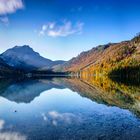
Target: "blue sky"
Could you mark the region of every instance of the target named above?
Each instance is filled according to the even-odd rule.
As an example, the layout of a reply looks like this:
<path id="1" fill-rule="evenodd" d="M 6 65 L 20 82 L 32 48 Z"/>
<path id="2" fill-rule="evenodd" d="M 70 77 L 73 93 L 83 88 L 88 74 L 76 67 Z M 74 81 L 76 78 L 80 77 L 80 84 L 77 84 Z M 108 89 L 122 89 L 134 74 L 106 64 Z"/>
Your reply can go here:
<path id="1" fill-rule="evenodd" d="M 117 42 L 130 39 L 134 36 L 140 31 L 140 0 L 0 0 L 0 43 L 1 41 L 0 54 L 7 49 L 15 46 L 16 45 L 28 45 L 45 57 L 54 60 L 62 59 L 64 60 L 68 60 L 73 57 L 78 55 L 80 52 L 88 50 L 98 45 L 105 44 L 111 42 Z"/>

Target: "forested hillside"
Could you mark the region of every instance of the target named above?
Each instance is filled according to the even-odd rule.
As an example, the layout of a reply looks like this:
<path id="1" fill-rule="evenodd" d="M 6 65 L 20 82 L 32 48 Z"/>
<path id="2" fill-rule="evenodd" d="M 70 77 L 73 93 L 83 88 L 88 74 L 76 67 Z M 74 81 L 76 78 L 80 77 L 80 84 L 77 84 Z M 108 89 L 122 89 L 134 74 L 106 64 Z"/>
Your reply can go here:
<path id="1" fill-rule="evenodd" d="M 80 71 L 85 72 L 89 72 L 87 73 L 93 72 L 97 73 L 100 72 L 106 74 L 110 73 L 113 71 L 127 68 L 127 67 L 131 68 L 131 67 L 135 68 L 139 68 L 140 64 L 140 36 L 139 34 L 131 40 L 129 41 L 125 41 L 118 43 L 112 43 L 105 45 L 101 45 L 90 50 L 86 52 L 82 52 L 81 54 L 74 58 L 69 61 L 63 65 L 63 70 L 65 71 L 76 72 Z"/>

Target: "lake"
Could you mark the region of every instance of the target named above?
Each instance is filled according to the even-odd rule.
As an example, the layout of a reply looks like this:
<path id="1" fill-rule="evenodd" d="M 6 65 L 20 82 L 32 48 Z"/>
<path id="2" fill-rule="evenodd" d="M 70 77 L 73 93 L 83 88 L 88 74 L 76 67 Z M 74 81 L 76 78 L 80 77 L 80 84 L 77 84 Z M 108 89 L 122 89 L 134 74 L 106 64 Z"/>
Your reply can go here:
<path id="1" fill-rule="evenodd" d="M 95 78 L 91 77 L 86 79 L 70 78 L 58 78 L 18 80 L 8 80 L 4 79 L 0 80 L 0 140 L 86 140 L 140 140 L 140 86 L 131 83 L 131 85 L 115 82 L 107 78 Z"/>

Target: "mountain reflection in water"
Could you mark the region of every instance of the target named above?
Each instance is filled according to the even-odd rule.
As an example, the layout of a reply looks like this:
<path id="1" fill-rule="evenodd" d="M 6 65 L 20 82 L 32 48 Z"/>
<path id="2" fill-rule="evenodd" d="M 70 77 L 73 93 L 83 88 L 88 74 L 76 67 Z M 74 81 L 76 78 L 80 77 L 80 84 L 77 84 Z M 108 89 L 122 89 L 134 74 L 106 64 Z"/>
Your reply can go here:
<path id="1" fill-rule="evenodd" d="M 139 140 L 140 134 L 140 89 L 138 84 L 133 86 L 115 82 L 111 80 L 106 77 L 86 77 L 82 78 L 60 78 L 40 79 L 17 80 L 17 81 L 2 79 L 0 82 L 0 139 L 8 140 L 9 136 L 15 140 L 30 140 L 39 139 L 43 140 L 50 139 L 105 139 L 107 140 L 112 139 L 132 140 L 134 139 Z"/>

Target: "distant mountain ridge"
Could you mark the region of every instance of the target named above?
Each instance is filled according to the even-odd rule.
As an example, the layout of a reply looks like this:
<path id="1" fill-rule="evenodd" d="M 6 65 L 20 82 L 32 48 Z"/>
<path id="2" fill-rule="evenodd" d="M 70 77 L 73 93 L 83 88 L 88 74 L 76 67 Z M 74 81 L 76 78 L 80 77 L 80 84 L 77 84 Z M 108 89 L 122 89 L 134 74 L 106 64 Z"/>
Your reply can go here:
<path id="1" fill-rule="evenodd" d="M 40 54 L 36 52 L 31 48 L 27 45 L 23 45 L 25 46 L 16 46 L 10 49 L 9 49 L 0 55 L 0 58 L 4 60 L 8 65 L 21 70 L 28 71 L 36 70 L 41 69 L 47 69 L 45 70 L 52 69 L 57 65 L 63 64 L 66 61 L 53 61 L 49 59 L 45 58 L 41 56 L 40 55 Z"/>
<path id="2" fill-rule="evenodd" d="M 118 43 L 111 43 L 104 45 L 102 45 L 95 47 L 88 51 L 82 53 L 76 57 L 73 58 L 67 62 L 63 64 L 61 69 L 64 71 L 74 72 L 83 71 L 93 74 L 94 72 L 97 74 L 96 72 L 101 72 L 108 73 L 113 70 L 115 69 L 119 69 L 127 67 L 140 67 L 140 35 L 138 35 L 129 41 L 125 41 Z"/>

